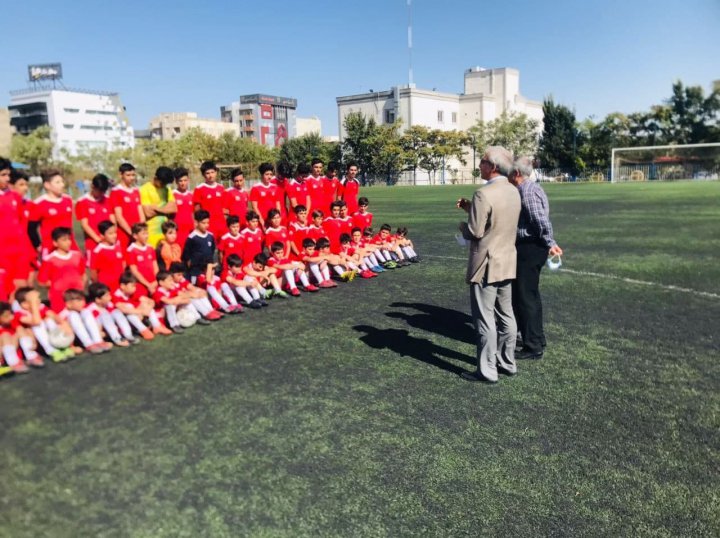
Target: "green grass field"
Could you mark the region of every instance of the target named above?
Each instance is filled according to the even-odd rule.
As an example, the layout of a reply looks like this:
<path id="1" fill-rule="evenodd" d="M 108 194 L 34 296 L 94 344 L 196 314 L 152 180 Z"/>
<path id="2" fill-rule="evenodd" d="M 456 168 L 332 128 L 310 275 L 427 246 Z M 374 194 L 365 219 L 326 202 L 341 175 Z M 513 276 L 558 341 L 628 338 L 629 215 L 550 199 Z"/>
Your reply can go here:
<path id="1" fill-rule="evenodd" d="M 720 268 L 720 183 L 678 183 L 674 184 L 548 185 L 557 240 L 565 250 L 564 268 L 654 282 L 657 286 L 564 272 L 543 275 L 549 349 L 543 361 L 519 364 L 519 375 L 489 386 L 466 383 L 457 374 L 473 368 L 474 350 L 462 251 L 452 238 L 462 214 L 453 207 L 455 198 L 472 193 L 473 187 L 368 188 L 376 221 L 408 225 L 425 263 L 287 302 L 165 339 L 0 380 L 0 454 L 0 537 L 140 536 L 156 537 L 239 536 L 716 536 L 720 534 Z M 671 285 L 707 292 L 705 296 L 661 287 Z"/>

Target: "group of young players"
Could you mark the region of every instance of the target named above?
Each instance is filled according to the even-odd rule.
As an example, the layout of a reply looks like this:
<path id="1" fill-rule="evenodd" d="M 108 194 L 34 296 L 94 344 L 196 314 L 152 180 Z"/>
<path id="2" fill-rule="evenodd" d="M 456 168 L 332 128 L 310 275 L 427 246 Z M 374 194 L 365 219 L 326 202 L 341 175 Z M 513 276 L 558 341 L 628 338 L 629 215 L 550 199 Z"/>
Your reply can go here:
<path id="1" fill-rule="evenodd" d="M 394 233 L 386 223 L 374 234 L 368 199 L 359 195 L 358 166 L 349 163 L 342 181 L 337 166 L 316 159 L 293 172 L 287 163 L 259 165 L 261 180 L 247 192 L 242 169 L 233 169 L 229 189 L 218 182 L 219 168 L 209 160 L 200 166 L 204 181 L 191 192 L 188 170 L 159 167 L 152 181 L 137 189 L 135 168 L 127 162 L 119 167 L 119 182 L 111 188 L 111 180 L 100 173 L 92 179 L 90 192 L 74 202 L 64 191 L 64 179 L 57 169 L 42 173 L 44 193 L 33 201 L 26 200 L 29 177 L 0 157 L 0 373 L 23 373 L 44 365 L 43 355 L 59 363 L 81 353 L 104 353 L 114 346 L 125 347 L 163 335 L 180 334 L 193 323 L 208 324 L 248 308 L 262 309 L 273 296 L 282 299 L 337 286 L 336 280 L 351 282 L 355 277 L 374 278 L 381 272 L 420 261 L 404 227 Z M 84 236 L 84 255 L 74 239 L 73 216 L 77 219 Z M 48 305 L 43 302 L 35 284 L 47 288 Z"/>

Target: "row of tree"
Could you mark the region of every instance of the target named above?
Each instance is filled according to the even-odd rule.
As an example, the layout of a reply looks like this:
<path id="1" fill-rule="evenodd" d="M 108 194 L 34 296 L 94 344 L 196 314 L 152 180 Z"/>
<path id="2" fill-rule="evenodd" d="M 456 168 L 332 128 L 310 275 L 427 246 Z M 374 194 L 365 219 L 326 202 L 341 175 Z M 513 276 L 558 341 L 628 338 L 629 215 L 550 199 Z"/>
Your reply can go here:
<path id="1" fill-rule="evenodd" d="M 41 128 L 26 136 L 13 136 L 11 158 L 27 164 L 34 173 L 49 165 L 60 165 L 70 177 L 87 177 L 98 171 L 113 174 L 120 162 L 131 161 L 143 177 L 149 177 L 159 165 L 181 166 L 194 170 L 207 158 L 226 165 L 241 165 L 252 178 L 260 162 L 288 161 L 293 167 L 319 156 L 326 162 L 358 162 L 365 180 L 379 179 L 393 184 L 403 172 L 426 171 L 432 179 L 440 172 L 449 171 L 452 180 L 457 173 L 457 162 L 466 165 L 471 158 L 473 175 L 478 176 L 476 157 L 489 145 L 503 145 L 518 154 L 537 155 L 542 168 L 556 168 L 575 175 L 587 169 L 607 169 L 612 147 L 720 142 L 720 91 L 715 91 L 706 97 L 701 86 L 685 87 L 678 81 L 669 100 L 647 112 L 630 114 L 612 113 L 599 122 L 589 119 L 578 122 L 573 111 L 549 98 L 545 100 L 543 129 L 540 134 L 538 122 L 523 114 L 505 113 L 491 122 L 480 122 L 466 131 L 444 131 L 415 125 L 403 130 L 401 123 L 381 124 L 358 113 L 348 114 L 344 124 L 346 134 L 342 144 L 324 141 L 320 135 L 313 134 L 287 140 L 281 148 L 270 148 L 228 133 L 216 138 L 198 129 L 191 129 L 175 140 L 138 140 L 135 147 L 111 151 L 96 148 L 88 149 L 79 155 L 62 154 L 59 163 L 53 163 L 52 154 L 53 145 L 49 128 Z"/>

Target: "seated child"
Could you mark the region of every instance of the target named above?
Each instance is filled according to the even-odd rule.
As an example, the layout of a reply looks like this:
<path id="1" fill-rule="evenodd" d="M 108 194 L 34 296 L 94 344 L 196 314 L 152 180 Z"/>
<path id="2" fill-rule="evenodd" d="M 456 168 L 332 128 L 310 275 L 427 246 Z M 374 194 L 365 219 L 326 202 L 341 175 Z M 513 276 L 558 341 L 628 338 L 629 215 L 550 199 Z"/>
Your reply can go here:
<path id="1" fill-rule="evenodd" d="M 282 290 L 280 282 L 276 275 L 276 270 L 267 266 L 268 257 L 264 254 L 260 253 L 249 263 L 243 269 L 244 274 L 257 280 L 264 289 L 271 287 L 271 292 L 267 294 L 267 297 L 277 296 L 283 298 L 289 298 L 288 294 Z"/>
<path id="2" fill-rule="evenodd" d="M 244 240 L 240 230 L 241 225 L 239 216 L 231 215 L 226 218 L 228 230 L 221 238 L 217 246 L 219 253 L 219 259 L 222 269 L 222 273 L 223 277 L 227 271 L 227 258 L 233 254 L 243 257 Z"/>
<path id="3" fill-rule="evenodd" d="M 69 289 L 64 292 L 63 296 L 65 303 L 65 309 L 59 313 L 60 318 L 69 322 L 77 339 L 79 340 L 83 348 L 91 353 L 96 354 L 102 353 L 110 350 L 113 346 L 112 344 L 103 340 L 99 326 L 91 312 L 86 309 L 86 299 L 84 293 L 78 289 Z"/>
<path id="4" fill-rule="evenodd" d="M 152 340 L 155 335 L 169 335 L 173 332 L 163 325 L 154 309 L 154 301 L 148 297 L 138 292 L 137 287 L 137 280 L 134 275 L 128 271 L 121 275 L 118 288 L 113 292 L 112 297 L 113 303 L 117 310 L 123 313 L 128 321 L 140 335 L 144 340 Z M 152 329 L 148 328 L 142 320 L 147 318 Z"/>
<path id="5" fill-rule="evenodd" d="M 413 242 L 407 237 L 408 233 L 408 227 L 399 227 L 396 232 L 395 239 L 398 245 L 405 255 L 408 260 L 413 263 L 418 263 L 421 261 L 419 257 L 415 252 Z"/>
<path id="6" fill-rule="evenodd" d="M 136 277 L 138 290 L 142 294 L 148 296 L 154 293 L 157 287 L 155 280 L 155 276 L 158 271 L 158 265 L 155 251 L 148 243 L 149 235 L 147 223 L 136 223 L 131 228 L 134 241 L 128 248 L 126 254 L 128 267 L 131 273 Z"/>
<path id="7" fill-rule="evenodd" d="M 309 268 L 310 272 L 315 278 L 319 288 L 330 288 L 337 287 L 337 284 L 330 280 L 330 274 L 327 261 L 325 256 L 319 254 L 316 250 L 316 243 L 312 238 L 308 237 L 303 242 L 303 250 L 301 254 L 301 261 Z M 325 239 L 328 245 L 330 242 Z"/>
<path id="8" fill-rule="evenodd" d="M 117 288 L 120 277 L 126 268 L 126 263 L 121 244 L 117 239 L 118 234 L 116 225 L 108 220 L 98 223 L 98 229 L 101 241 L 96 246 L 90 260 L 90 278 L 92 282 L 99 282 L 104 284 L 113 290 Z"/>
<path id="9" fill-rule="evenodd" d="M 296 205 L 294 208 L 295 219 L 289 223 L 288 229 L 291 241 L 290 245 L 292 253 L 291 258 L 298 260 L 302 249 L 302 242 L 308 235 L 309 228 L 307 218 L 308 214 L 305 205 Z"/>
<path id="10" fill-rule="evenodd" d="M 202 317 L 196 321 L 201 325 L 207 325 L 210 321 L 214 321 L 224 318 L 223 314 L 216 310 L 208 298 L 208 293 L 204 290 L 194 285 L 184 277 L 184 266 L 180 263 L 173 263 L 170 267 L 169 272 L 171 273 L 173 280 L 180 295 L 189 298 Z"/>
<path id="11" fill-rule="evenodd" d="M 377 248 L 375 245 L 369 244 L 364 240 L 361 229 L 356 227 L 352 229 L 351 240 L 351 245 L 360 256 L 368 267 L 370 271 L 376 274 L 384 271 L 374 253 Z"/>
<path id="12" fill-rule="evenodd" d="M 373 238 L 373 242 L 381 247 L 384 257 L 391 260 L 389 263 L 395 263 L 396 267 L 410 266 L 410 262 L 405 259 L 405 255 L 391 234 L 391 228 L 389 224 L 383 224 L 380 228 L 379 233 Z"/>
<path id="13" fill-rule="evenodd" d="M 138 344 L 139 340 L 134 336 L 130 325 L 127 319 L 123 313 L 112 304 L 112 297 L 109 288 L 105 284 L 99 283 L 92 283 L 88 289 L 88 305 L 86 309 L 91 312 L 96 321 L 113 343 L 115 345 L 121 347 L 127 347 L 131 344 Z"/>
<path id="14" fill-rule="evenodd" d="M 23 373 L 27 372 L 27 365 L 37 368 L 44 368 L 44 362 L 36 350 L 36 342 L 31 329 L 26 326 L 22 323 L 21 319 L 26 317 L 19 313 L 13 313 L 12 306 L 7 303 L 3 302 L 0 311 L 0 335 L 2 335 L 3 354 L 7 364 L 11 369 L 17 373 Z M 12 346 L 15 352 L 14 356 L 18 361 L 13 361 L 8 349 L 8 355 L 5 354 L 5 346 Z M 33 321 L 39 321 L 39 308 L 36 306 L 31 314 Z M 19 346 L 25 359 L 25 364 L 19 361 L 17 352 Z M 39 302 L 39 295 L 36 296 L 37 302 Z M 9 309 L 5 312 L 5 304 Z"/>
<path id="15" fill-rule="evenodd" d="M 156 275 L 156 279 L 158 286 L 153 296 L 156 304 L 156 309 L 164 311 L 166 320 L 169 327 L 175 334 L 181 334 L 185 331 L 180 325 L 177 313 L 180 308 L 190 309 L 195 315 L 196 319 L 200 319 L 200 314 L 191 303 L 187 296 L 181 296 L 170 273 L 162 271 Z"/>
<path id="16" fill-rule="evenodd" d="M 11 305 L 6 302 L 0 302 L 0 343 L 2 346 L 2 353 L 6 367 L 0 369 L 0 373 L 7 373 L 10 371 L 20 374 L 27 373 L 29 370 L 26 364 L 20 359 L 18 347 L 19 342 L 18 331 L 20 325 L 12 311 Z"/>
<path id="17" fill-rule="evenodd" d="M 323 237 L 327 237 L 326 231 L 323 226 L 324 216 L 323 211 L 319 210 L 314 210 L 312 213 L 312 223 L 308 226 L 307 237 L 312 239 L 315 241 Z"/>
<path id="18" fill-rule="evenodd" d="M 13 308 L 17 320 L 22 326 L 31 330 L 36 340 L 45 353 L 55 362 L 61 362 L 75 356 L 75 349 L 71 346 L 64 349 L 58 349 L 50 343 L 50 332 L 54 330 L 61 330 L 73 336 L 72 330 L 67 322 L 61 321 L 57 315 L 40 301 L 39 293 L 30 287 L 25 287 L 17 290 L 15 294 L 15 301 Z"/>
<path id="19" fill-rule="evenodd" d="M 65 227 L 59 227 L 52 230 L 51 234 L 52 242 L 55 248 L 52 252 L 43 259 L 38 276 L 38 283 L 42 286 L 49 287 L 48 295 L 52 309 L 58 313 L 65 308 L 64 292 L 69 289 L 84 289 L 86 282 L 86 264 L 80 252 L 72 249 L 73 245 L 72 233 L 70 229 Z"/>
<path id="20" fill-rule="evenodd" d="M 248 277 L 243 273 L 242 264 L 242 260 L 238 254 L 230 254 L 226 261 L 228 269 L 225 275 L 225 282 L 233 288 L 234 290 L 250 308 L 258 309 L 269 304 L 261 297 L 265 295 L 265 290 L 259 282 L 254 277 Z"/>
<path id="21" fill-rule="evenodd" d="M 297 297 L 300 293 L 296 283 L 296 278 L 298 278 L 306 291 L 318 291 L 318 288 L 310 284 L 307 274 L 305 272 L 305 265 L 301 262 L 291 260 L 286 254 L 286 247 L 281 241 L 276 241 L 270 245 L 271 255 L 268 259 L 267 264 L 270 267 L 276 269 L 276 275 L 282 284 L 284 281 L 286 287 L 290 290 L 290 295 Z"/>
<path id="22" fill-rule="evenodd" d="M 388 252 L 384 251 L 382 245 L 375 242 L 375 235 L 372 228 L 365 228 L 363 231 L 363 239 L 366 249 L 372 252 L 379 263 L 378 268 L 384 269 L 394 269 L 397 267 L 390 256 Z M 376 268 L 372 269 L 376 271 Z"/>
<path id="23" fill-rule="evenodd" d="M 286 227 L 282 225 L 282 215 L 280 211 L 276 209 L 273 209 L 268 212 L 266 222 L 265 236 L 264 243 L 270 253 L 272 250 L 272 245 L 277 242 L 281 243 L 284 251 L 282 257 L 287 259 L 290 255 L 291 251 L 290 244 L 291 242 L 289 233 Z"/>
<path id="24" fill-rule="evenodd" d="M 243 307 L 237 303 L 237 300 L 230 286 L 215 273 L 216 263 L 209 263 L 204 273 L 198 276 L 196 283 L 198 287 L 205 290 L 212 300 L 212 303 L 218 307 L 223 314 L 238 314 L 243 311 Z"/>
<path id="25" fill-rule="evenodd" d="M 353 280 L 357 274 L 357 266 L 356 266 L 339 255 L 332 253 L 330 249 L 330 241 L 326 238 L 321 238 L 316 242 L 316 247 L 318 255 L 323 256 L 328 263 L 329 267 L 345 282 L 349 282 Z"/>
<path id="26" fill-rule="evenodd" d="M 162 270 L 167 271 L 172 264 L 178 262 L 182 262 L 182 249 L 178 241 L 178 225 L 173 221 L 167 220 L 160 225 L 164 236 L 158 243 L 156 249 L 156 255 L 158 262 L 158 267 Z"/>
<path id="27" fill-rule="evenodd" d="M 369 270 L 369 266 L 364 260 L 362 256 L 362 250 L 354 248 L 351 243 L 351 236 L 344 232 L 340 237 L 340 247 L 337 254 L 351 270 L 357 270 L 358 266 L 360 268 L 359 275 L 362 278 L 372 278 L 378 275 Z"/>

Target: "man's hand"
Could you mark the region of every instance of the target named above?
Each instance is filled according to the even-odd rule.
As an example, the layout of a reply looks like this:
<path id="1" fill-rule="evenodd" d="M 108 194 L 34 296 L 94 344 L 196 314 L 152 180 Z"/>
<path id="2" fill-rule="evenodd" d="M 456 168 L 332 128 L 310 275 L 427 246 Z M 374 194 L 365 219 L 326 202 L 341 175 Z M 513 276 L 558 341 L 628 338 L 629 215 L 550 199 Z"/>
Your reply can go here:
<path id="1" fill-rule="evenodd" d="M 465 198 L 461 198 L 457 200 L 456 205 L 457 208 L 462 209 L 468 213 L 471 205 L 471 201 Z"/>
<path id="2" fill-rule="evenodd" d="M 549 249 L 549 256 L 562 256 L 563 252 L 563 251 L 560 246 L 556 244 Z"/>

